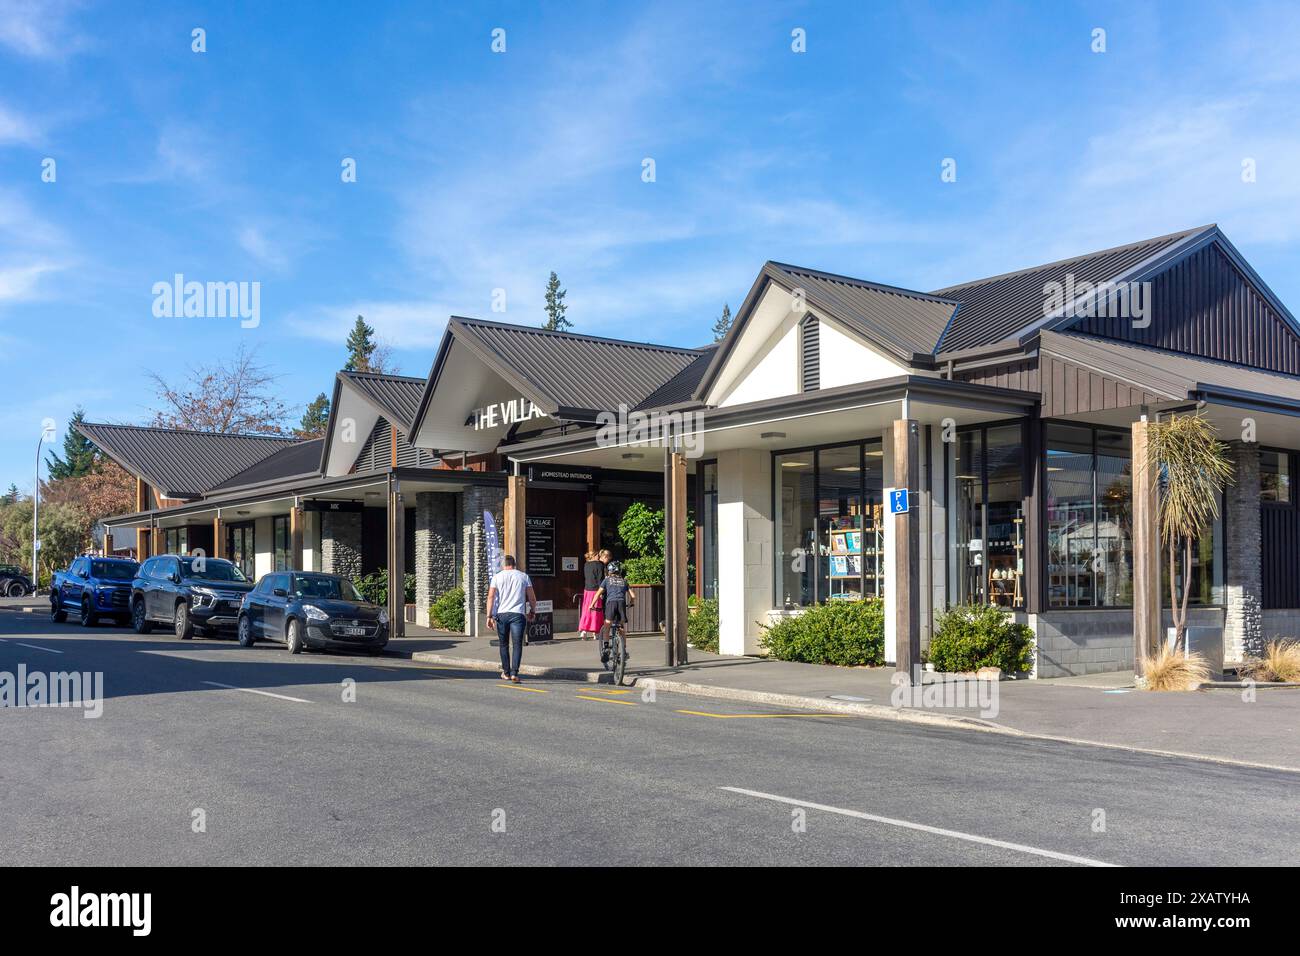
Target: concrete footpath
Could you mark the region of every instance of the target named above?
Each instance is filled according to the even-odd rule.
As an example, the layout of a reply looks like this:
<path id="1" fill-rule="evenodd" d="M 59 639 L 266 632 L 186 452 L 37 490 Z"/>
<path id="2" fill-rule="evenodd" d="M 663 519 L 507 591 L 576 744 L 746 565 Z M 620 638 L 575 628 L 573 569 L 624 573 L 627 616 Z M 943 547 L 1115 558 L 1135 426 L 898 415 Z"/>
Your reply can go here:
<path id="1" fill-rule="evenodd" d="M 631 658 L 625 683 L 700 696 L 788 707 L 1037 737 L 1300 772 L 1300 688 L 1258 688 L 1251 701 L 1240 688 L 1219 688 L 1183 693 L 1155 693 L 1135 690 L 1132 672 L 1076 678 L 996 682 L 996 698 L 942 699 L 941 688 L 924 687 L 921 699 L 900 700 L 892 683 L 893 668 L 846 668 L 745 657 L 726 657 L 690 649 L 688 666 L 665 666 L 665 643 L 658 635 L 630 639 Z M 421 661 L 484 670 L 499 670 L 499 653 L 494 641 L 409 626 L 410 636 L 389 643 L 388 653 Z M 611 679 L 600 665 L 594 643 L 563 637 L 550 644 L 526 646 L 522 671 L 524 678 L 605 682 Z"/>

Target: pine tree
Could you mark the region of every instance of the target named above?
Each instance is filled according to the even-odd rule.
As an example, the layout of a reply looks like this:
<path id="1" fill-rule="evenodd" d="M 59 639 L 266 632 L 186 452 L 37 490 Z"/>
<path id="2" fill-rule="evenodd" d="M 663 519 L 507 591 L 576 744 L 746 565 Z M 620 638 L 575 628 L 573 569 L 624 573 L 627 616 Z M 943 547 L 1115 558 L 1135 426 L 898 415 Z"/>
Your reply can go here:
<path id="1" fill-rule="evenodd" d="M 356 371 L 365 372 L 373 370 L 371 360 L 378 346 L 374 338 L 376 330 L 367 324 L 359 314 L 347 339 L 348 359 L 344 367 L 344 371 Z"/>
<path id="2" fill-rule="evenodd" d="M 63 457 L 51 450 L 47 459 L 48 474 L 51 481 L 74 477 L 80 477 L 90 472 L 96 460 L 97 452 L 95 447 L 77 428 L 84 420 L 84 410 L 78 407 L 70 419 L 63 443 Z"/>
<path id="3" fill-rule="evenodd" d="M 20 492 L 16 484 L 11 483 L 7 492 L 0 496 L 0 504 L 12 504 L 17 503 L 20 497 Z"/>
<path id="4" fill-rule="evenodd" d="M 322 437 L 327 430 L 330 411 L 330 400 L 323 391 L 312 402 L 307 405 L 301 420 L 297 433 L 300 438 L 306 439 Z"/>
<path id="5" fill-rule="evenodd" d="M 566 318 L 567 307 L 563 301 L 567 293 L 561 286 L 556 272 L 552 270 L 548 281 L 545 297 L 545 308 L 548 319 L 541 328 L 552 331 L 566 331 L 572 328 L 573 324 Z"/>
<path id="6" fill-rule="evenodd" d="M 732 326 L 733 318 L 728 304 L 724 303 L 724 307 L 720 316 L 716 319 L 712 329 L 715 342 L 720 341 L 724 338 Z"/>

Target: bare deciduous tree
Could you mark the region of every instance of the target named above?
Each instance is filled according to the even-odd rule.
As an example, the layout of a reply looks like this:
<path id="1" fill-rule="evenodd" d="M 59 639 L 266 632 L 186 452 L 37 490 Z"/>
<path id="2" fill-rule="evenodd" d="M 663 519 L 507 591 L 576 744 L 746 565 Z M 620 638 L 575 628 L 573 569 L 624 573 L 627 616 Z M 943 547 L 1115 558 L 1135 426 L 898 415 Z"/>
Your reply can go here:
<path id="1" fill-rule="evenodd" d="M 154 371 L 148 372 L 160 406 L 154 409 L 153 424 L 157 426 L 227 433 L 285 434 L 288 407 L 270 392 L 279 376 L 256 361 L 256 349 L 250 350 L 241 345 L 231 358 L 209 365 L 191 367 L 185 378 L 173 383 Z"/>

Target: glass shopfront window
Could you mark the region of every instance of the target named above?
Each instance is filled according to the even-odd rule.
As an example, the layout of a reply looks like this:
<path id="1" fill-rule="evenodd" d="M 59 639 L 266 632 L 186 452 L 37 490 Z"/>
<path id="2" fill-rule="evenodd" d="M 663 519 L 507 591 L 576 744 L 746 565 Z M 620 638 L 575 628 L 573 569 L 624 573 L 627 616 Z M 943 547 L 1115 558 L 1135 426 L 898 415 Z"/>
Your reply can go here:
<path id="1" fill-rule="evenodd" d="M 958 433 L 953 458 L 956 484 L 954 544 L 957 573 L 958 603 L 993 604 L 1011 609 L 1024 607 L 1024 558 L 1025 536 L 1024 507 L 1024 429 L 1020 423 L 975 428 Z"/>
<path id="2" fill-rule="evenodd" d="M 880 596 L 883 592 L 883 527 L 881 523 L 883 460 L 879 443 L 857 443 L 774 455 L 775 513 L 777 543 L 776 606 L 787 608 L 802 607 L 833 600 Z"/>
<path id="3" fill-rule="evenodd" d="M 700 463 L 699 470 L 700 501 L 697 508 L 700 524 L 696 532 L 701 548 L 701 566 L 697 572 L 700 576 L 702 594 L 705 599 L 717 598 L 718 574 L 718 468 L 716 460 Z"/>
<path id="4" fill-rule="evenodd" d="M 1046 500 L 1047 550 L 1047 602 L 1049 607 L 1123 607 L 1132 606 L 1133 566 L 1132 539 L 1132 466 L 1129 433 L 1054 423 L 1047 425 Z"/>
<path id="5" fill-rule="evenodd" d="M 289 570 L 291 566 L 291 548 L 290 521 L 288 516 L 274 516 L 273 521 L 274 570 L 278 571 Z"/>
<path id="6" fill-rule="evenodd" d="M 185 526 L 177 528 L 169 528 L 164 530 L 164 546 L 167 554 L 188 554 L 188 530 Z"/>
<path id="7" fill-rule="evenodd" d="M 1265 449 L 1260 451 L 1260 501 L 1275 503 L 1288 503 L 1292 502 L 1291 487 L 1291 457 L 1289 452 Z"/>
<path id="8" fill-rule="evenodd" d="M 251 580 L 255 578 L 255 535 L 253 522 L 227 525 L 227 543 L 226 556 Z"/>

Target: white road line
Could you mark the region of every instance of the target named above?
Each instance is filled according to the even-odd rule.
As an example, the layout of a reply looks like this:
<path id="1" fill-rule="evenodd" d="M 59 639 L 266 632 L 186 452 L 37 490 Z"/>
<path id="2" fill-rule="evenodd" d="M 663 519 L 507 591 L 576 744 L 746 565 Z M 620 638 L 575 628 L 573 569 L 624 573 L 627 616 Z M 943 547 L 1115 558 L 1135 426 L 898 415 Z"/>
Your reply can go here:
<path id="1" fill-rule="evenodd" d="M 12 641 L 14 645 L 57 654 L 63 654 L 63 651 L 40 646 L 23 643 L 22 642 Z"/>
<path id="2" fill-rule="evenodd" d="M 892 818 L 841 808 L 740 788 L 724 786 L 721 790 L 786 804 L 813 809 L 883 824 L 1010 850 L 1093 867 L 1111 867 L 1117 865 L 1088 858 L 1043 849 L 1030 846 Z"/>
<path id="3" fill-rule="evenodd" d="M 230 689 L 252 694 L 293 702 L 310 703 L 309 700 L 253 689 L 239 687 L 232 685 L 210 681 L 202 681 L 204 684 L 225 689 Z"/>

